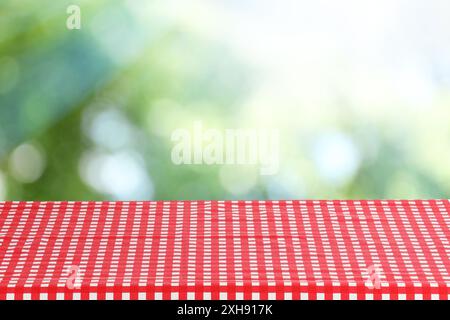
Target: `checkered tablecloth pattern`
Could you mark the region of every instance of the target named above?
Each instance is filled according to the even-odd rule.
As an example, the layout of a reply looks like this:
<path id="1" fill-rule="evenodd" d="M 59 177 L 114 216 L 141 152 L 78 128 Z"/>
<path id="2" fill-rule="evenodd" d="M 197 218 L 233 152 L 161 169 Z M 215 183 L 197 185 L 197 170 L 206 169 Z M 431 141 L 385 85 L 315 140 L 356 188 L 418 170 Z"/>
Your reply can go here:
<path id="1" fill-rule="evenodd" d="M 378 201 L 174 201 L 142 202 L 0 202 L 0 300 L 109 299 L 340 299 L 448 299 L 450 292 L 450 200 L 409 201 Z"/>

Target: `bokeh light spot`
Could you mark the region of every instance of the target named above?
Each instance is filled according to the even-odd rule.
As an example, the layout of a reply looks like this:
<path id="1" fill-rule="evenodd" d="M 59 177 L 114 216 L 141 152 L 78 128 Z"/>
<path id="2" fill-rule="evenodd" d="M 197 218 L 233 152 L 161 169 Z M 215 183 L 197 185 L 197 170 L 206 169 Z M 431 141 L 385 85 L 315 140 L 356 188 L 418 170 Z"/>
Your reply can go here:
<path id="1" fill-rule="evenodd" d="M 38 180 L 42 175 L 46 166 L 46 159 L 45 155 L 42 150 L 38 147 L 30 143 L 26 143 L 17 147 L 12 153 L 9 160 L 9 166 L 12 176 L 18 181 L 22 183 L 32 183 Z"/>
<path id="2" fill-rule="evenodd" d="M 82 156 L 79 166 L 80 174 L 81 178 L 90 186 L 97 191 L 109 195 L 115 199 L 126 200 L 148 200 L 152 198 L 154 193 L 153 184 L 144 167 L 144 162 L 139 155 L 132 151 L 123 151 L 112 153 L 107 153 L 96 150 L 88 152 Z"/>
<path id="3" fill-rule="evenodd" d="M 132 138 L 132 128 L 125 116 L 118 110 L 114 109 L 107 109 L 109 110 L 103 111 L 96 115 L 91 120 L 87 120 L 89 123 L 86 128 L 87 134 L 97 145 L 111 149 L 117 149 L 125 146 L 131 142 Z"/>
<path id="4" fill-rule="evenodd" d="M 318 170 L 318 174 L 329 183 L 335 185 L 341 185 L 349 181 L 357 171 L 359 167 L 361 159 L 360 153 L 353 141 L 350 137 L 342 133 L 337 132 L 323 135 L 316 142 L 313 149 L 313 158 Z"/>

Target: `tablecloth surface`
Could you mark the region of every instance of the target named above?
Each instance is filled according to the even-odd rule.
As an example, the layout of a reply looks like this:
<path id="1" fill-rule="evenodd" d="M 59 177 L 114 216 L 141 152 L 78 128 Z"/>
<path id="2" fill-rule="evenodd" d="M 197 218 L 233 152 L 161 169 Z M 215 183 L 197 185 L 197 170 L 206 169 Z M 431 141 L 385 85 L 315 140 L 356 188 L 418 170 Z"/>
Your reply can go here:
<path id="1" fill-rule="evenodd" d="M 338 299 L 342 300 L 391 299 L 450 299 L 450 200 L 332 201 L 294 200 L 289 201 L 171 201 L 137 202 L 0 202 L 0 300 L 109 299 L 125 300 L 130 299 L 164 300 L 175 299 L 262 299 Z"/>

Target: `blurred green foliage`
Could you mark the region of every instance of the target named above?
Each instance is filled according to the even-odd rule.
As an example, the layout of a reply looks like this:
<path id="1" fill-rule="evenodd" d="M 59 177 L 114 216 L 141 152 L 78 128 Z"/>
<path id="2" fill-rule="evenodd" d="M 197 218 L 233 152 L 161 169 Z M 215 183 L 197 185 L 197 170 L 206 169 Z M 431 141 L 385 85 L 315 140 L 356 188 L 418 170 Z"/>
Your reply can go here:
<path id="1" fill-rule="evenodd" d="M 287 121 L 278 121 L 274 116 L 273 124 L 282 130 L 281 173 L 270 177 L 254 176 L 251 170 L 241 175 L 236 167 L 236 184 L 249 179 L 255 181 L 238 194 L 222 183 L 219 166 L 176 166 L 169 160 L 172 146 L 170 132 L 179 127 L 190 127 L 195 119 L 217 128 L 251 127 L 253 124 L 246 124 L 242 104 L 252 96 L 259 75 L 225 43 L 198 33 L 184 20 L 165 15 L 159 6 L 161 2 L 148 3 L 144 11 L 126 1 L 98 1 L 2 0 L 0 4 L 0 197 L 11 200 L 103 200 L 103 199 L 450 198 L 450 124 L 448 93 L 439 94 L 435 115 L 424 118 L 415 112 L 399 117 L 399 114 L 383 114 L 384 110 L 378 111 L 380 117 L 360 110 L 345 99 L 333 101 L 333 108 L 316 106 L 322 108 L 317 117 L 299 104 L 294 109 L 282 109 L 283 102 L 268 102 L 273 114 L 279 112 Z M 36 173 L 36 178 L 26 181 L 16 171 L 32 164 L 14 157 L 14 150 L 24 143 L 34 146 L 43 158 L 42 172 Z M 82 30 L 66 30 L 66 8 L 70 4 L 79 4 L 82 7 Z M 335 155 L 330 150 L 347 150 L 340 163 L 349 173 L 344 177 L 338 175 L 334 179 L 333 170 L 340 170 L 333 162 L 321 164 L 321 157 L 332 160 Z M 25 163 L 16 165 L 12 163 L 16 158 Z M 103 179 L 102 185 L 91 181 L 96 179 Z M 257 119 L 259 111 L 250 111 Z M 346 164 L 356 162 L 349 170 Z M 111 169 L 102 172 L 102 165 Z M 97 166 L 91 164 L 101 158 Z M 139 175 L 147 177 L 141 181 Z"/>

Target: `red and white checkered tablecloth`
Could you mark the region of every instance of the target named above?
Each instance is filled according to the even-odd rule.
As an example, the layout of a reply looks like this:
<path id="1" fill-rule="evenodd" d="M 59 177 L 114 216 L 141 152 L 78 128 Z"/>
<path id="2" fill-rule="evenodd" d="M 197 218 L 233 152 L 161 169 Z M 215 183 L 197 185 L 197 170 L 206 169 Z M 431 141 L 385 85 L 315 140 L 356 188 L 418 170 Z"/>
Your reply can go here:
<path id="1" fill-rule="evenodd" d="M 0 202 L 0 300 L 109 299 L 264 299 L 448 299 L 450 294 L 450 200 L 409 201 L 378 201 L 180 201 L 138 202 Z"/>

